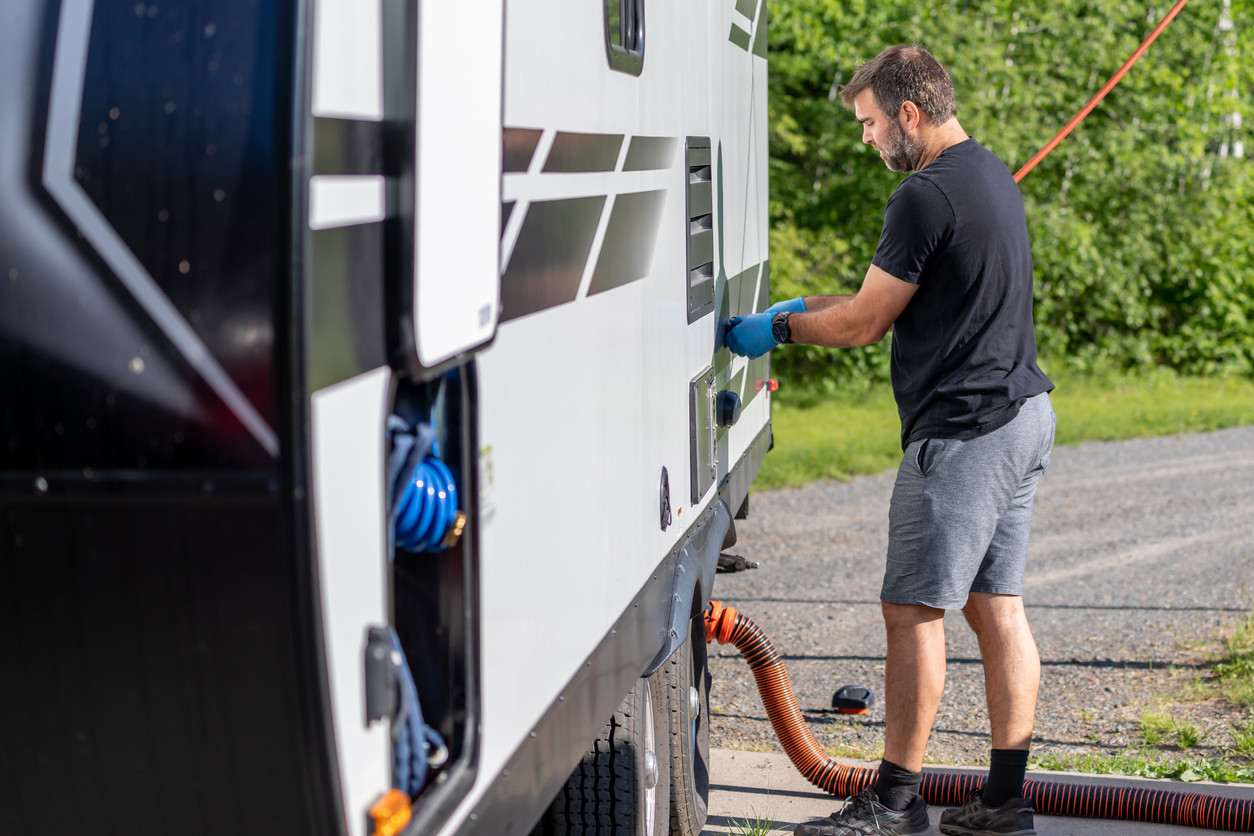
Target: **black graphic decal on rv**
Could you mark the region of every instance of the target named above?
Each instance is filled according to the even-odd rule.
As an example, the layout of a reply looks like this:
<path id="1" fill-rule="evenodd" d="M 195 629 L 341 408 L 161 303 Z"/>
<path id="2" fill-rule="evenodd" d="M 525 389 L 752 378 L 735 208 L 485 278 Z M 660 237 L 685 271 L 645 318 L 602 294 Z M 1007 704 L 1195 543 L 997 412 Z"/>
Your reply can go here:
<path id="1" fill-rule="evenodd" d="M 673 165 L 678 139 L 674 137 L 657 137 L 635 136 L 631 140 L 623 167 L 623 171 L 635 171 L 667 169 Z"/>
<path id="2" fill-rule="evenodd" d="M 537 129 L 505 128 L 503 132 L 503 171 L 507 173 L 526 172 L 529 166 L 543 132 Z"/>
<path id="3" fill-rule="evenodd" d="M 751 51 L 753 55 L 763 58 L 767 58 L 768 6 L 765 0 L 761 1 L 758 19 L 755 27 L 754 40 Z"/>
<path id="4" fill-rule="evenodd" d="M 623 135 L 587 134 L 562 132 L 558 131 L 555 137 L 542 171 L 549 173 L 601 172 L 614 171 L 623 140 Z"/>
<path id="5" fill-rule="evenodd" d="M 728 41 L 758 57 L 766 58 L 767 52 L 766 38 L 767 34 L 767 7 L 766 0 L 759 0 L 757 7 L 756 23 L 752 26 L 752 37 L 749 30 L 732 22 Z M 754 22 L 754 0 L 736 0 L 735 10 L 741 15 Z"/>
<path id="6" fill-rule="evenodd" d="M 309 353 L 306 368 L 309 390 L 314 391 L 387 364 L 384 291 L 382 279 L 384 268 L 384 223 L 378 222 L 311 231 L 313 254 L 311 278 Z"/>
<path id="7" fill-rule="evenodd" d="M 381 122 L 323 117 L 314 117 L 314 175 L 385 175 L 383 156 L 383 128 Z"/>
<path id="8" fill-rule="evenodd" d="M 528 206 L 517 240 L 501 281 L 501 323 L 574 300 L 579 286 L 606 198 L 602 195 L 561 200 L 535 201 Z"/>
<path id="9" fill-rule="evenodd" d="M 745 315 L 754 312 L 754 308 L 760 265 L 754 265 L 731 277 L 728 281 L 726 291 L 728 318 Z"/>
<path id="10" fill-rule="evenodd" d="M 500 233 L 503 238 L 505 228 L 516 204 L 514 200 L 502 201 L 500 224 Z"/>
<path id="11" fill-rule="evenodd" d="M 587 295 L 603 292 L 644 278 L 649 274 L 668 190 L 659 190 L 618 195 L 615 200 L 598 260 Z"/>
<path id="12" fill-rule="evenodd" d="M 764 312 L 769 306 L 770 288 L 769 273 L 769 259 L 762 263 L 763 270 L 760 282 L 759 280 L 757 301 L 754 310 L 755 313 Z"/>
<path id="13" fill-rule="evenodd" d="M 770 351 L 750 361 L 747 365 L 747 372 L 742 399 L 742 410 L 765 388 L 769 387 L 770 363 Z"/>

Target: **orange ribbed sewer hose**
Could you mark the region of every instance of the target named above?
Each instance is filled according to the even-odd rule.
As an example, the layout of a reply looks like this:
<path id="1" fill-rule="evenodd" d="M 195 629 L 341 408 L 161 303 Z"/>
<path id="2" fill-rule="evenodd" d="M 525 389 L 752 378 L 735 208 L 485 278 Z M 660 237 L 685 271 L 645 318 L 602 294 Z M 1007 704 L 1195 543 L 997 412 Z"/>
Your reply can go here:
<path id="1" fill-rule="evenodd" d="M 1121 67 L 1086 105 L 1039 151 L 1013 176 L 1017 183 L 1046 156 L 1081 122 L 1120 80 L 1182 9 L 1189 0 L 1178 0 L 1147 37 Z"/>
<path id="2" fill-rule="evenodd" d="M 873 783 L 875 768 L 842 765 L 819 746 L 800 711 L 786 671 L 772 643 L 753 620 L 720 602 L 712 601 L 705 613 L 706 640 L 735 645 L 747 661 L 756 681 L 769 720 L 792 763 L 813 785 L 836 796 L 849 797 Z M 1024 794 L 1040 814 L 1132 820 L 1241 832 L 1254 832 L 1254 801 L 1221 797 L 1195 792 L 1084 785 L 1076 783 L 1030 780 L 1024 784 Z M 972 791 L 983 786 L 983 775 L 933 772 L 925 769 L 921 794 L 930 805 L 960 806 Z"/>

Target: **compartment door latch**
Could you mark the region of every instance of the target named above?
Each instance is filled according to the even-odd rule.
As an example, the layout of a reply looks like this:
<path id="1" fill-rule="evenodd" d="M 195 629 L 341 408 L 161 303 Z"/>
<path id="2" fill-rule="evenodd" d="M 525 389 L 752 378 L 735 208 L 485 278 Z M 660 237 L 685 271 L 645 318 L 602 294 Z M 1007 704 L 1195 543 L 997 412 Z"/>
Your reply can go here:
<path id="1" fill-rule="evenodd" d="M 390 629 L 386 627 L 368 627 L 367 632 L 364 663 L 365 683 L 365 721 L 366 725 L 382 719 L 395 719 L 400 708 L 398 672 L 401 667 L 399 653 L 395 650 Z"/>

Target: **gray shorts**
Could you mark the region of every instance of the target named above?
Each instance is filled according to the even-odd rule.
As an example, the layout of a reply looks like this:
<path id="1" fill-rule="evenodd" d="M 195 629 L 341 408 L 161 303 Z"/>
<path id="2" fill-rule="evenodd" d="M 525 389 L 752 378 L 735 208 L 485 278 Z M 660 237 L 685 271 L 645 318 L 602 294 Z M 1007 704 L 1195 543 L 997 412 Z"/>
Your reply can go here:
<path id="1" fill-rule="evenodd" d="M 1036 488 L 1051 459 L 1056 419 L 1047 393 L 1028 399 L 1011 422 L 990 433 L 969 440 L 928 439 L 908 444 L 897 476 L 891 502 L 887 565 L 880 598 L 884 602 L 956 609 L 965 606 L 969 592 L 1021 595 Z"/>

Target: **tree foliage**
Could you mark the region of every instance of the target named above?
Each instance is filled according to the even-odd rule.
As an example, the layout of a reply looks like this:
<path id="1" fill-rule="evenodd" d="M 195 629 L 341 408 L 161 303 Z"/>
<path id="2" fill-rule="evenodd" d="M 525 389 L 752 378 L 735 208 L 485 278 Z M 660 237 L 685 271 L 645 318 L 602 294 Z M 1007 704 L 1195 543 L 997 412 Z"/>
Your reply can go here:
<path id="1" fill-rule="evenodd" d="M 1037 334 L 1043 362 L 1049 369 L 1071 372 L 1111 372 L 1159 366 L 1190 374 L 1249 374 L 1254 371 L 1254 216 L 1251 182 L 1250 142 L 1254 0 L 1193 0 L 1087 120 L 1021 183 L 1034 255 Z M 835 95 L 859 64 L 893 43 L 922 43 L 948 68 L 955 82 L 960 122 L 1014 172 L 1086 102 L 1146 36 L 1170 4 L 1117 0 L 945 0 L 921 3 L 891 0 L 771 0 L 770 116 L 773 297 L 856 291 L 876 247 L 885 201 L 904 176 L 886 170 L 876 153 L 861 144 L 861 129 Z M 776 354 L 777 367 L 795 385 L 824 388 L 887 378 L 887 342 L 866 349 L 840 350 L 800 347 Z"/>

